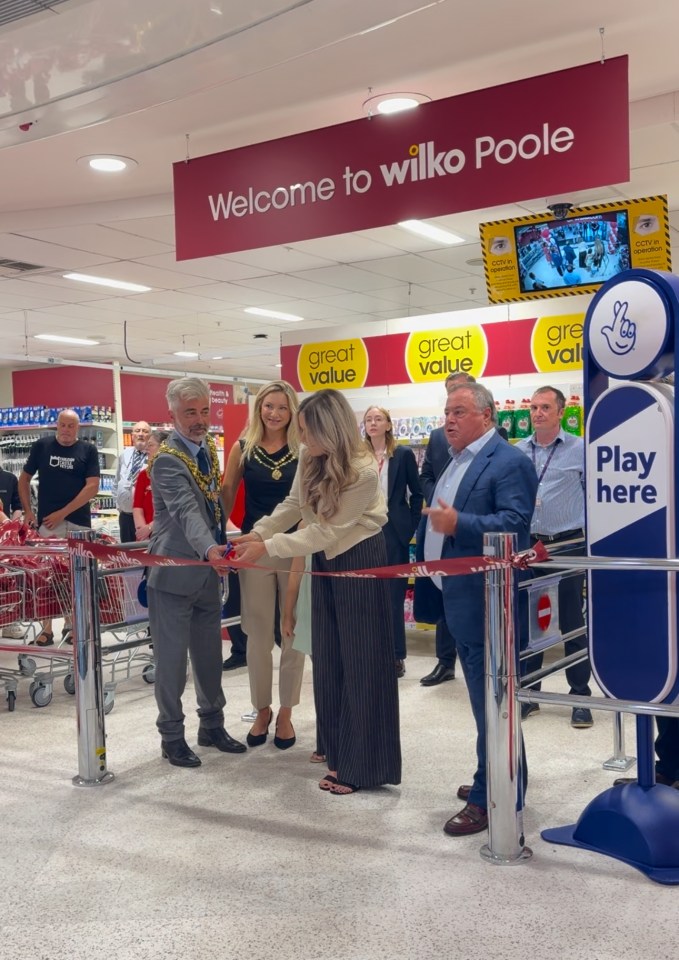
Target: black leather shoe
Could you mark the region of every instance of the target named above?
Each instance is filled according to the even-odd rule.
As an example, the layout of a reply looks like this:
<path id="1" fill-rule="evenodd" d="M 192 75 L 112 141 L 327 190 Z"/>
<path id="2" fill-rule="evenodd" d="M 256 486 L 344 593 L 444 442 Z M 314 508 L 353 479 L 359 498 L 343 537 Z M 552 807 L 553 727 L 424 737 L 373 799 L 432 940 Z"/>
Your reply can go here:
<path id="1" fill-rule="evenodd" d="M 223 752 L 232 753 L 244 753 L 247 749 L 246 745 L 234 739 L 227 733 L 223 727 L 207 728 L 199 727 L 198 734 L 198 744 L 201 746 L 213 746 Z"/>
<path id="2" fill-rule="evenodd" d="M 447 667 L 439 662 L 430 674 L 420 679 L 421 686 L 434 686 L 446 681 L 455 679 L 455 671 L 453 667 Z"/>
<path id="3" fill-rule="evenodd" d="M 525 702 L 521 704 L 521 717 L 522 721 L 527 719 L 531 715 L 540 711 L 540 705 L 536 703 L 529 703 Z"/>
<path id="4" fill-rule="evenodd" d="M 276 725 L 276 731 L 273 742 L 274 742 L 274 746 L 281 750 L 285 750 L 291 748 L 296 742 L 296 736 L 293 728 L 293 736 L 289 738 L 283 738 L 279 737 L 277 732 L 278 728 L 278 719 Z"/>
<path id="5" fill-rule="evenodd" d="M 253 747 L 263 745 L 266 741 L 268 737 L 268 731 L 273 718 L 273 712 L 270 708 L 269 718 L 265 732 L 258 734 L 253 734 L 250 730 L 247 735 L 246 738 L 248 746 Z"/>
<path id="6" fill-rule="evenodd" d="M 169 761 L 171 765 L 183 767 L 197 767 L 201 765 L 201 760 L 189 747 L 184 738 L 176 740 L 168 741 L 161 741 L 161 756 Z"/>
<path id="7" fill-rule="evenodd" d="M 233 654 L 223 661 L 223 671 L 227 671 L 234 670 L 239 668 L 246 667 L 247 664 L 245 656 L 233 655 Z"/>
<path id="8" fill-rule="evenodd" d="M 401 678 L 405 676 L 406 670 L 405 663 L 403 659 L 396 659 L 395 663 L 396 673 L 397 678 Z"/>

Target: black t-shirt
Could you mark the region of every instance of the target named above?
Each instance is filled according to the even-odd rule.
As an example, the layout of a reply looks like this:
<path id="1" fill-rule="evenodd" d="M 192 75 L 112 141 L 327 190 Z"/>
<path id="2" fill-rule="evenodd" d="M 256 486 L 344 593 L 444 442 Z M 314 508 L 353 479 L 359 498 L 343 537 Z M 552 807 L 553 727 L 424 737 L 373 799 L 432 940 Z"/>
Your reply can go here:
<path id="1" fill-rule="evenodd" d="M 0 468 L 0 505 L 8 517 L 11 517 L 12 513 L 22 509 L 20 498 L 18 492 L 18 480 L 16 476 L 10 472 Z"/>
<path id="2" fill-rule="evenodd" d="M 244 533 L 250 532 L 256 522 L 265 516 L 270 515 L 278 504 L 283 501 L 290 491 L 298 464 L 298 458 L 294 458 L 280 467 L 281 478 L 275 479 L 272 474 L 277 470 L 275 465 L 289 459 L 290 448 L 286 445 L 274 454 L 269 454 L 257 446 L 251 456 L 244 461 L 243 477 L 245 496 L 245 511 L 242 527 Z M 262 462 L 258 461 L 257 456 Z"/>
<path id="3" fill-rule="evenodd" d="M 57 510 L 61 509 L 82 491 L 88 478 L 100 476 L 97 448 L 91 443 L 81 440 L 70 446 L 62 446 L 54 436 L 46 436 L 37 440 L 31 447 L 24 471 L 32 476 L 37 472 L 39 476 L 38 495 L 38 523 L 42 523 L 45 516 Z M 91 526 L 90 504 L 88 503 L 67 515 L 66 520 L 82 526 Z"/>

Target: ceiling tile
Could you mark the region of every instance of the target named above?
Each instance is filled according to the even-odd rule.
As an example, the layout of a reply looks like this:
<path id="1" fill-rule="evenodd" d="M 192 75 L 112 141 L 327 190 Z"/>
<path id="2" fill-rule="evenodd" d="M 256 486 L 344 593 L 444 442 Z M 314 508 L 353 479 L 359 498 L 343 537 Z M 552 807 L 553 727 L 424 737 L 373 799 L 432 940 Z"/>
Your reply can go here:
<path id="1" fill-rule="evenodd" d="M 262 306 L 270 304 L 274 299 L 278 300 L 281 296 L 270 291 L 263 291 L 241 284 L 225 284 L 218 284 L 204 285 L 192 288 L 192 292 L 199 296 L 209 297 L 215 300 L 247 306 Z"/>
<path id="2" fill-rule="evenodd" d="M 41 266 L 66 270 L 76 270 L 97 265 L 107 259 L 104 255 L 73 249 L 56 244 L 37 240 L 14 233 L 0 234 L 0 257 L 26 262 Z"/>
<path id="3" fill-rule="evenodd" d="M 393 278 L 406 282 L 417 283 L 428 283 L 433 281 L 459 278 L 460 273 L 442 264 L 430 259 L 413 254 L 407 254 L 400 256 L 360 263 L 362 269 Z"/>
<path id="4" fill-rule="evenodd" d="M 433 307 L 449 300 L 450 296 L 447 292 L 414 284 L 401 284 L 401 285 L 373 291 L 373 296 L 407 307 Z"/>
<path id="5" fill-rule="evenodd" d="M 228 282 L 267 275 L 270 271 L 218 257 L 201 258 L 187 261 L 177 261 L 175 252 L 157 255 L 137 260 L 141 264 L 191 275 L 198 278 L 198 283 L 202 283 L 205 279 Z"/>
<path id="6" fill-rule="evenodd" d="M 323 298 L 322 302 L 329 306 L 339 307 L 345 310 L 354 310 L 361 313 L 372 313 L 389 309 L 392 305 L 388 301 L 365 294 L 357 293 L 348 293 L 330 297 Z"/>
<path id="7" fill-rule="evenodd" d="M 75 225 L 22 231 L 22 235 L 76 249 L 120 259 L 132 259 L 168 251 L 168 245 L 141 237 L 137 237 L 103 226 L 85 223 Z"/>
<path id="8" fill-rule="evenodd" d="M 385 258 L 393 255 L 394 250 L 387 245 L 368 239 L 357 234 L 345 234 L 295 243 L 292 249 L 299 250 L 342 263 L 352 263 L 365 260 Z"/>
<path id="9" fill-rule="evenodd" d="M 379 286 L 384 286 L 384 279 L 367 270 L 356 268 L 345 264 L 322 268 L 295 273 L 295 276 L 301 279 L 352 292 L 360 292 L 375 289 Z"/>
<path id="10" fill-rule="evenodd" d="M 241 251 L 235 254 L 216 258 L 238 265 L 245 265 L 265 272 L 286 273 L 296 272 L 332 264 L 335 260 L 288 246 L 277 246 L 248 251 Z"/>
<path id="11" fill-rule="evenodd" d="M 175 220 L 174 215 L 152 217 L 129 220 L 118 220 L 106 223 L 108 229 L 116 230 L 134 236 L 158 241 L 173 247 L 175 243 Z"/>
<path id="12" fill-rule="evenodd" d="M 301 299 L 318 299 L 325 296 L 332 296 L 338 288 L 286 275 L 276 274 L 268 276 L 240 282 L 236 285 L 269 293 L 279 296 Z"/>

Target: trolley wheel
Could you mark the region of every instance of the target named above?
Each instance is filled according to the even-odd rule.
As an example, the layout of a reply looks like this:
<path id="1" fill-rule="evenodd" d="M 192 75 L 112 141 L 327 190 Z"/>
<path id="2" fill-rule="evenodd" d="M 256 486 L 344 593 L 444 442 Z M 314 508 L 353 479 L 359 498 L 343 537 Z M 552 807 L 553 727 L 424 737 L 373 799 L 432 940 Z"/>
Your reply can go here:
<path id="1" fill-rule="evenodd" d="M 27 655 L 23 654 L 18 656 L 18 662 L 19 670 L 22 676 L 32 676 L 35 672 L 37 668 L 36 660 Z"/>
<path id="2" fill-rule="evenodd" d="M 16 694 L 13 690 L 9 690 L 7 694 L 7 700 L 8 708 L 9 712 L 13 712 L 15 710 L 16 698 Z"/>
<path id="3" fill-rule="evenodd" d="M 74 675 L 69 673 L 64 678 L 63 683 L 65 691 L 70 695 L 75 695 L 75 680 Z"/>
<path id="4" fill-rule="evenodd" d="M 104 698 L 104 712 L 107 716 L 111 712 L 114 706 L 115 701 L 114 692 L 106 692 Z"/>
<path id="5" fill-rule="evenodd" d="M 45 707 L 49 705 L 52 699 L 52 690 L 51 685 L 45 685 L 40 682 L 34 681 L 30 686 L 29 691 L 33 704 L 37 707 Z"/>
<path id="6" fill-rule="evenodd" d="M 151 684 L 155 683 L 155 664 L 150 663 L 145 665 L 142 671 L 142 678 L 147 684 Z"/>

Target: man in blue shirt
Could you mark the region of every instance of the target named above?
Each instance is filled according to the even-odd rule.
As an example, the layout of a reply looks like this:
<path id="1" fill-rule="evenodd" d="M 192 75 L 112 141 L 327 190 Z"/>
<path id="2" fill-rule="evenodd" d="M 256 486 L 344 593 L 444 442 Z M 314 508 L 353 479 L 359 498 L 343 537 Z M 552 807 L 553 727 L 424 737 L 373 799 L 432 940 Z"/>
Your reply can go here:
<path id="1" fill-rule="evenodd" d="M 561 426 L 566 401 L 563 393 L 553 386 L 538 388 L 531 399 L 530 412 L 534 433 L 529 438 L 519 441 L 515 446 L 533 461 L 538 477 L 538 489 L 535 509 L 531 524 L 531 542 L 550 544 L 584 537 L 584 443 L 582 439 L 564 431 Z M 584 627 L 583 602 L 584 575 L 564 578 L 559 583 L 559 623 L 562 634 Z M 571 695 L 591 696 L 589 682 L 591 674 L 589 658 L 566 669 Z M 577 728 L 592 727 L 592 715 L 589 709 L 576 707 L 572 710 L 571 725 Z M 565 641 L 566 655 L 588 648 L 587 637 L 584 633 L 574 639 Z M 526 661 L 527 674 L 541 669 L 544 654 L 537 653 Z M 539 710 L 538 704 L 522 704 L 522 719 Z M 568 549 L 569 554 L 584 553 L 584 545 Z"/>

